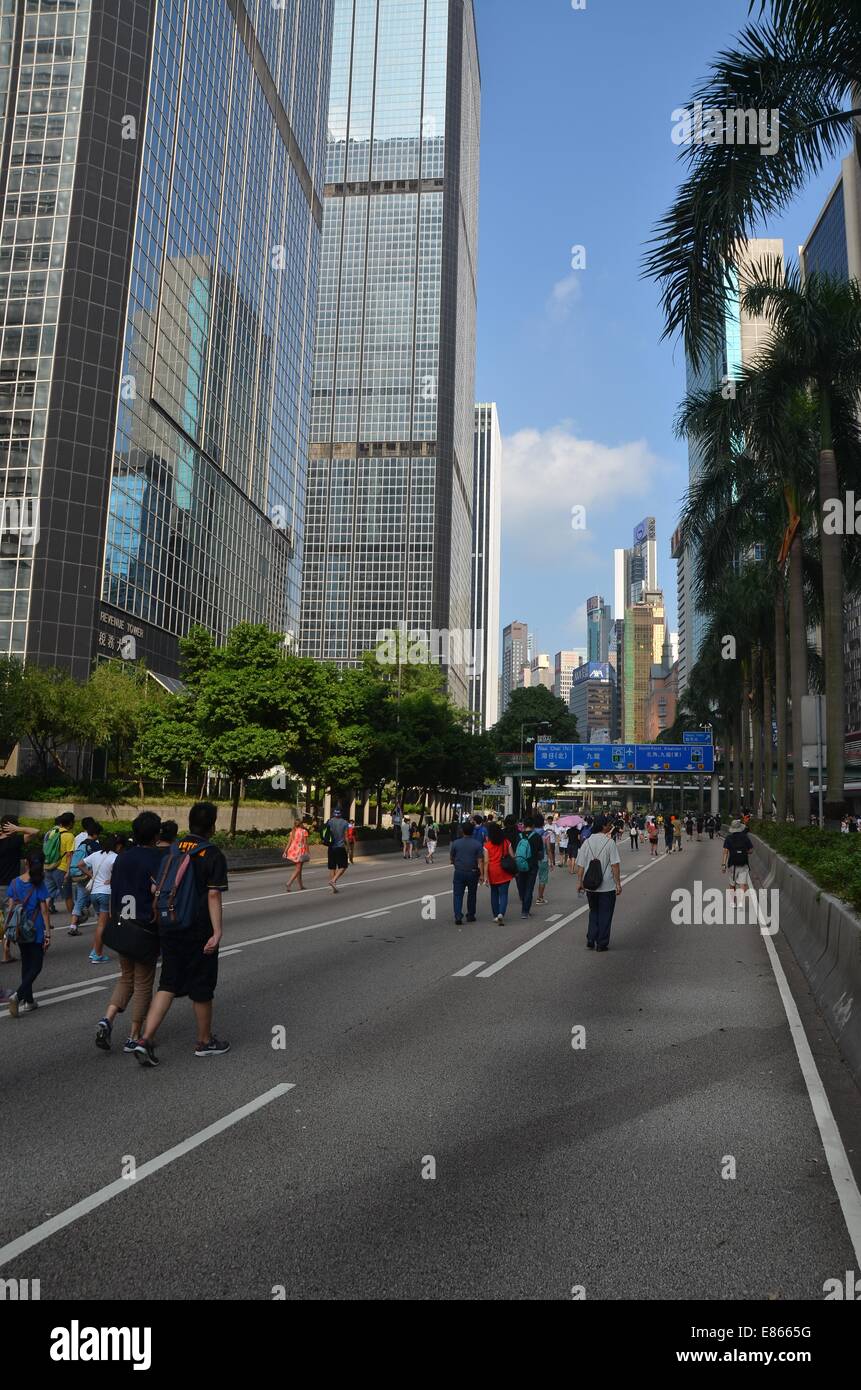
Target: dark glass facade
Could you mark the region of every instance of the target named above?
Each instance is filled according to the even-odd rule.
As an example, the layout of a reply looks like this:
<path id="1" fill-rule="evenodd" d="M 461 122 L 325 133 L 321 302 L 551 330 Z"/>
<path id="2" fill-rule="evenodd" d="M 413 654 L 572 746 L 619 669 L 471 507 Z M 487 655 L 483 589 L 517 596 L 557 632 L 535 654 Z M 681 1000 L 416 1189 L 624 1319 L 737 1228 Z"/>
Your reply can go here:
<path id="1" fill-rule="evenodd" d="M 472 0 L 335 0 L 335 14 L 306 524 L 301 644 L 305 654 L 350 665 L 377 645 L 378 634 L 406 622 L 408 629 L 470 630 L 478 172 L 480 85 Z M 451 694 L 466 706 L 469 678 L 466 669 L 450 669 Z"/>
<path id="2" fill-rule="evenodd" d="M 11 168 L 19 138 L 27 191 L 43 201 L 43 217 L 26 217 L 14 181 L 7 180 L 2 256 L 16 277 L 3 276 L 7 320 L 20 283 L 39 301 L 20 321 L 41 326 L 35 380 L 42 382 L 27 424 L 6 412 L 6 432 L 19 440 L 6 475 L 26 465 L 28 486 L 39 488 L 41 536 L 29 565 L 17 555 L 13 609 L 25 615 L 0 635 L 0 648 L 85 673 L 95 656 L 112 650 L 111 630 L 125 625 L 139 635 L 138 655 L 160 672 L 175 672 L 179 638 L 199 621 L 221 639 L 237 621 L 262 621 L 295 638 L 299 627 L 302 537 L 333 0 L 123 0 L 122 7 L 104 0 L 1 0 L 0 95 L 5 96 L 4 171 Z M 26 93 L 31 43 L 36 42 L 38 107 Z M 11 588 L 11 556 L 2 554 L 0 593 Z M 45 120 L 57 125 L 56 140 L 45 144 Z"/>

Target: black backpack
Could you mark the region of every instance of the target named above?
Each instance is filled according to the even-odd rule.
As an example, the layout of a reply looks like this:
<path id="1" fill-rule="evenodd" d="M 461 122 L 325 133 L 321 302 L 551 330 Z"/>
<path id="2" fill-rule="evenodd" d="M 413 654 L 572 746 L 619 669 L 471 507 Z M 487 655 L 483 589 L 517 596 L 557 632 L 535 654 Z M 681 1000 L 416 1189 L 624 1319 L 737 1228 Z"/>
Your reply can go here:
<path id="1" fill-rule="evenodd" d="M 593 856 L 585 872 L 583 881 L 584 887 L 587 891 L 598 891 L 602 885 L 605 871 L 602 860 L 593 847 L 590 836 L 589 844 Z"/>

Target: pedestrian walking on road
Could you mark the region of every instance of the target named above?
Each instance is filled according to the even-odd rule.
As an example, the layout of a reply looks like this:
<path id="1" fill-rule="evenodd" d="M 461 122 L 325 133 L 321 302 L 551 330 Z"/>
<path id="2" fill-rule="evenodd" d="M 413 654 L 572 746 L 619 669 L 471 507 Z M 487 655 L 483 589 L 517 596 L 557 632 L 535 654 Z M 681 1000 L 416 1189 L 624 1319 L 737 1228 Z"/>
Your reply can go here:
<path id="1" fill-rule="evenodd" d="M 45 954 L 50 947 L 52 930 L 48 906 L 51 891 L 47 883 L 43 855 L 39 850 L 33 850 L 27 855 L 25 872 L 9 884 L 4 924 L 4 934 L 17 944 L 21 960 L 21 978 L 18 988 L 7 1000 L 10 1015 L 17 1018 L 19 1014 L 33 1012 L 37 1007 L 33 994 L 33 984 L 43 968 Z"/>
<path id="2" fill-rule="evenodd" d="M 33 837 L 40 834 L 39 830 L 19 826 L 13 817 L 8 815 L 0 818 L 0 904 L 7 898 L 9 886 L 13 880 L 18 877 L 27 842 Z M 12 944 L 4 935 L 2 964 L 9 964 L 13 961 Z"/>
<path id="3" fill-rule="evenodd" d="M 702 814 L 697 817 L 696 824 L 697 840 L 701 842 L 702 838 L 704 825 L 704 818 Z"/>
<path id="4" fill-rule="evenodd" d="M 716 824 L 714 816 L 710 815 L 706 818 L 705 827 L 710 841 L 713 841 L 716 827 Z"/>
<path id="5" fill-rule="evenodd" d="M 672 817 L 667 817 L 664 824 L 665 854 L 672 854 L 674 842 L 674 822 Z"/>
<path id="6" fill-rule="evenodd" d="M 162 859 L 154 897 L 162 960 L 158 991 L 148 1010 L 143 1032 L 134 1050 L 137 1061 L 146 1068 L 159 1065 L 154 1045 L 157 1032 L 176 997 L 190 997 L 197 1024 L 196 1057 L 220 1056 L 229 1051 L 229 1043 L 216 1038 L 212 1032 L 213 999 L 217 982 L 219 945 L 222 939 L 222 894 L 228 890 L 227 864 L 224 855 L 212 842 L 217 816 L 217 806 L 203 801 L 192 806 L 189 813 L 189 830 Z"/>
<path id="7" fill-rule="evenodd" d="M 648 822 L 647 830 L 650 848 L 650 857 L 658 857 L 658 827 L 653 819 Z"/>
<path id="8" fill-rule="evenodd" d="M 412 857 L 412 828 L 408 818 L 404 817 L 400 830 L 403 858 L 409 861 Z"/>
<path id="9" fill-rule="evenodd" d="M 324 843 L 328 845 L 328 868 L 330 872 L 329 886 L 336 895 L 339 891 L 337 884 L 349 867 L 349 861 L 347 843 L 348 822 L 337 810 L 326 823 L 323 834 Z"/>
<path id="10" fill-rule="evenodd" d="M 589 920 L 587 934 L 587 947 L 602 953 L 608 951 L 616 900 L 622 893 L 620 859 L 617 844 L 612 840 L 611 827 L 604 816 L 599 815 L 594 822 L 593 834 L 580 851 L 577 862 L 578 878 L 578 892 L 586 892 L 589 904 Z"/>
<path id="11" fill-rule="evenodd" d="M 356 842 L 356 828 L 355 823 L 352 819 L 348 821 L 347 840 L 347 844 L 349 863 L 352 866 L 354 862 L 355 846 Z"/>
<path id="12" fill-rule="evenodd" d="M 515 849 L 515 857 L 517 865 L 516 883 L 521 903 L 521 914 L 524 919 L 530 918 L 534 893 L 541 861 L 544 857 L 544 846 L 543 837 L 544 817 L 538 813 L 534 818 L 531 830 L 522 831 Z"/>
<path id="13" fill-rule="evenodd" d="M 426 864 L 432 865 L 438 842 L 438 833 L 437 828 L 432 818 L 426 825 L 424 837 L 425 859 Z"/>
<path id="14" fill-rule="evenodd" d="M 689 814 L 685 822 L 685 828 L 689 842 L 692 841 L 694 828 L 694 822 L 692 817 Z"/>
<path id="15" fill-rule="evenodd" d="M 544 850 L 543 856 L 539 859 L 536 883 L 538 892 L 537 905 L 546 905 L 545 891 L 550 879 L 551 869 L 555 867 L 552 857 L 555 840 L 553 828 L 546 826 L 542 835 Z"/>
<path id="16" fill-rule="evenodd" d="M 463 903 L 465 894 L 467 899 L 466 920 L 471 923 L 476 922 L 477 906 L 477 888 L 484 880 L 484 867 L 483 848 L 474 835 L 474 825 L 470 822 L 464 822 L 460 836 L 450 846 L 450 861 L 453 867 L 453 902 L 455 925 L 463 925 Z"/>
<path id="17" fill-rule="evenodd" d="M 135 820 L 132 827 L 134 844 L 115 861 L 111 875 L 111 906 L 109 924 L 105 931 L 108 941 L 118 952 L 120 973 L 105 1014 L 97 1024 L 95 1042 L 99 1050 L 110 1051 L 113 1025 L 117 1016 L 123 1014 L 131 1001 L 132 1009 L 131 1020 L 123 1052 L 129 1054 L 134 1052 L 143 1030 L 152 995 L 159 948 L 158 928 L 153 919 L 154 893 L 162 863 L 172 841 L 166 845 L 159 843 L 170 834 L 171 822 L 166 833 L 154 812 L 142 812 Z"/>
<path id="18" fill-rule="evenodd" d="M 492 913 L 498 925 L 504 925 L 508 904 L 510 885 L 516 874 L 516 863 L 513 846 L 509 837 L 498 824 L 491 824 L 488 829 L 488 837 L 484 846 L 484 876 L 490 887 Z"/>
<path id="19" fill-rule="evenodd" d="M 298 884 L 299 891 L 305 891 L 302 875 L 304 866 L 310 862 L 310 853 L 308 847 L 309 832 L 306 824 L 296 819 L 290 836 L 282 856 L 285 861 L 293 867 L 293 873 L 286 885 L 286 892 L 291 892 L 293 885 Z"/>
<path id="20" fill-rule="evenodd" d="M 755 848 L 746 827 L 741 819 L 736 819 L 731 822 L 729 833 L 725 839 L 722 860 L 722 872 L 726 872 L 727 868 L 731 868 L 731 885 L 734 902 L 737 890 L 741 890 L 744 895 L 751 886 L 749 863 L 749 855 Z"/>
<path id="21" fill-rule="evenodd" d="M 674 841 L 674 847 L 676 851 L 683 852 L 683 845 L 682 824 L 680 819 L 674 819 L 673 823 Z"/>
<path id="22" fill-rule="evenodd" d="M 113 867 L 117 859 L 116 838 L 113 834 L 103 834 L 99 840 L 99 848 L 84 858 L 82 868 L 87 876 L 92 905 L 98 915 L 93 949 L 89 954 L 89 962 L 94 964 L 110 963 L 110 957 L 103 953 L 103 935 L 109 919 L 111 904 L 111 880 Z"/>
<path id="23" fill-rule="evenodd" d="M 636 818 L 631 817 L 628 827 L 631 849 L 638 852 L 640 845 L 640 828 Z"/>

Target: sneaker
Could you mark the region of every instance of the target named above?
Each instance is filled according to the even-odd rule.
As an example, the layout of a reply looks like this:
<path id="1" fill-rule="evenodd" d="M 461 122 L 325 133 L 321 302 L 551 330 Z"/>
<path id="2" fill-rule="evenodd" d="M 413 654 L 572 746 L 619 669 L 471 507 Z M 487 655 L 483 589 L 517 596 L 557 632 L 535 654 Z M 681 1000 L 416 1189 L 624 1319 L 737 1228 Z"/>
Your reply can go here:
<path id="1" fill-rule="evenodd" d="M 475 923 L 477 919 L 475 919 L 477 918 L 473 916 L 471 917 L 467 917 L 466 919 L 467 923 Z"/>
<path id="2" fill-rule="evenodd" d="M 230 1050 L 230 1043 L 219 1040 L 213 1036 L 208 1042 L 204 1043 L 198 1042 L 195 1052 L 196 1057 L 213 1056 L 222 1055 L 226 1053 Z"/>
<path id="3" fill-rule="evenodd" d="M 18 1012 L 21 1014 L 29 1013 L 35 1011 L 38 1007 L 35 1001 L 26 1001 L 28 1002 L 23 1002 L 18 1005 Z"/>
<path id="4" fill-rule="evenodd" d="M 105 1017 L 98 1022 L 95 1039 L 96 1046 L 102 1050 L 109 1051 L 111 1047 L 111 1041 L 112 1025 Z"/>
<path id="5" fill-rule="evenodd" d="M 77 926 L 73 926 L 69 928 L 67 935 L 71 937 L 79 937 L 81 933 Z"/>
<path id="6" fill-rule="evenodd" d="M 455 925 L 459 926 L 463 925 L 463 919 L 461 918 L 455 918 Z"/>
<path id="7" fill-rule="evenodd" d="M 9 1012 L 12 1017 L 17 1017 L 19 1012 L 19 1006 L 16 992 L 8 997 L 8 1006 Z"/>
<path id="8" fill-rule="evenodd" d="M 495 919 L 498 925 L 504 925 L 505 919 L 500 913 Z"/>
<path id="9" fill-rule="evenodd" d="M 160 1064 L 155 1054 L 154 1045 L 144 1038 L 140 1038 L 136 1043 L 134 1049 L 134 1054 L 139 1064 L 145 1067 L 155 1067 Z"/>
<path id="10" fill-rule="evenodd" d="M 122 1050 L 124 1054 L 131 1054 L 135 1053 L 137 1047 L 138 1039 L 128 1038 L 124 1045 Z"/>
<path id="11" fill-rule="evenodd" d="M 90 963 L 99 964 L 106 963 L 110 963 L 110 957 L 104 954 L 100 955 L 95 952 L 95 950 L 91 950 L 88 959 Z"/>

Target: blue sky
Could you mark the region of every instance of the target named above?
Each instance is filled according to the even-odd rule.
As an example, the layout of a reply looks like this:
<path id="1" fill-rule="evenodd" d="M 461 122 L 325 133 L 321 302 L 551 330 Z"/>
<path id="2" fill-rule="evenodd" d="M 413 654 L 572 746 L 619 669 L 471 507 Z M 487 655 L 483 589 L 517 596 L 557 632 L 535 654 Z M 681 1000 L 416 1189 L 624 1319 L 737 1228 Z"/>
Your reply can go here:
<path id="1" fill-rule="evenodd" d="M 542 652 L 585 644 L 585 599 L 601 591 L 612 604 L 612 551 L 631 542 L 633 528 L 646 514 L 657 516 L 660 576 L 674 628 L 676 615 L 676 574 L 668 549 L 687 475 L 687 449 L 671 433 L 675 410 L 684 393 L 684 357 L 678 345 L 660 341 L 662 326 L 655 285 L 639 280 L 642 248 L 654 222 L 670 203 L 682 174 L 671 135 L 671 111 L 685 105 L 713 57 L 747 21 L 747 0 L 588 0 L 577 12 L 567 0 L 475 0 L 483 86 L 477 399 L 497 401 L 506 448 L 503 476 L 502 621 L 528 620 Z M 785 238 L 786 251 L 795 257 L 839 172 L 836 164 L 799 196 L 786 217 L 760 232 Z M 572 531 L 571 508 L 586 506 L 588 531 Z M 572 274 L 571 247 L 585 247 L 586 268 Z"/>

